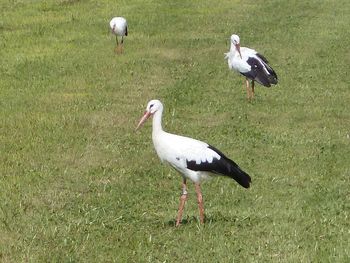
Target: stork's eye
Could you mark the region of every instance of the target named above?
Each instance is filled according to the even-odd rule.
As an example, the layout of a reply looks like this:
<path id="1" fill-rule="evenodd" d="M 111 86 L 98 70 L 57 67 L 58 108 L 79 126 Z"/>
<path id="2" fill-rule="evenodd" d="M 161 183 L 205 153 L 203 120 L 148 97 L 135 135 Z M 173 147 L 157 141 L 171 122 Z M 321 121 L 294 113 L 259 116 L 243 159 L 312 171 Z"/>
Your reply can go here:
<path id="1" fill-rule="evenodd" d="M 153 104 L 151 104 L 150 107 L 150 109 L 155 105 Z"/>

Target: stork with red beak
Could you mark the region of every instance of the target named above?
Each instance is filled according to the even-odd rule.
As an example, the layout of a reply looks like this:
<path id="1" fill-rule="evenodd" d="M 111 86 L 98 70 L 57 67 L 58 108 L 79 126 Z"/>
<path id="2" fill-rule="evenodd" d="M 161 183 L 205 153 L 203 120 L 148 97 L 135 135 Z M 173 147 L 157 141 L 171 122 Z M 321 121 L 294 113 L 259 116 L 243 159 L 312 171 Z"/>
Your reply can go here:
<path id="1" fill-rule="evenodd" d="M 152 140 L 157 154 L 161 160 L 167 163 L 177 170 L 183 176 L 182 191 L 178 213 L 176 221 L 176 226 L 180 225 L 185 204 L 187 197 L 187 179 L 194 181 L 196 192 L 200 215 L 200 223 L 204 223 L 204 207 L 200 184 L 204 180 L 214 175 L 222 175 L 230 177 L 245 188 L 250 188 L 251 179 L 249 175 L 245 172 L 234 162 L 217 149 L 210 145 L 204 142 L 187 137 L 177 135 L 166 132 L 162 129 L 162 122 L 163 104 L 158 100 L 151 100 L 147 105 L 146 111 L 137 126 L 136 130 L 140 128 L 147 119 L 153 116 Z"/>
<path id="2" fill-rule="evenodd" d="M 238 35 L 233 34 L 230 39 L 231 44 L 229 52 L 224 55 L 228 60 L 228 64 L 229 68 L 234 70 L 238 72 L 246 77 L 246 82 L 247 96 L 248 100 L 254 98 L 254 87 L 255 81 L 264 86 L 269 87 L 273 84 L 277 84 L 278 80 L 277 75 L 270 65 L 269 65 L 267 59 L 256 51 L 252 49 L 244 47 L 240 47 L 240 39 Z M 250 85 L 249 80 L 251 80 L 251 90 Z"/>
<path id="3" fill-rule="evenodd" d="M 110 27 L 112 31 L 112 35 L 113 33 L 116 37 L 116 46 L 115 51 L 118 55 L 119 54 L 123 52 L 123 48 L 124 36 L 127 36 L 128 34 L 128 28 L 126 19 L 122 17 L 114 17 L 110 22 Z M 121 36 L 121 43 L 119 44 L 118 40 L 118 36 Z"/>

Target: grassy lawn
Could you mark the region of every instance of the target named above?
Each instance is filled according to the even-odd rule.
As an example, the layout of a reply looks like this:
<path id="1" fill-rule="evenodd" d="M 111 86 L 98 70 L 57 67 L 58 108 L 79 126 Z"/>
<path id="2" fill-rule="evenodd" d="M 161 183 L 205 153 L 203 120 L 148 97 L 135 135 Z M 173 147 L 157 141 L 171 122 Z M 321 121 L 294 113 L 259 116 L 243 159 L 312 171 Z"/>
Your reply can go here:
<path id="1" fill-rule="evenodd" d="M 247 1 L 196 1 L 133 0 L 109 1 L 69 0 L 41 1 L 0 0 L 0 262 L 350 262 L 350 95 L 348 75 L 350 60 L 350 3 L 346 1 L 291 1 L 287 0 Z M 159 98 L 165 105 L 163 125 L 166 130 L 204 140 L 222 150 L 252 176 L 253 185 L 248 191 L 229 178 L 216 178 L 202 185 L 207 219 L 205 225 L 199 225 L 197 205 L 193 185 L 189 185 L 190 192 L 184 215 L 184 224 L 179 228 L 174 227 L 182 178 L 169 167 L 161 164 L 153 149 L 150 122 L 138 133 L 134 129 L 149 100 Z M 279 85 L 269 89 L 257 85 L 255 101 L 247 103 L 243 77 L 229 70 L 223 54 L 229 49 L 229 37 L 234 32 L 241 36 L 241 45 L 255 48 L 267 57 L 279 76 Z M 109 31 L 109 19 L 117 15 L 125 16 L 129 24 L 129 35 L 125 41 L 124 54 L 118 57 L 113 53 L 115 42 Z"/>

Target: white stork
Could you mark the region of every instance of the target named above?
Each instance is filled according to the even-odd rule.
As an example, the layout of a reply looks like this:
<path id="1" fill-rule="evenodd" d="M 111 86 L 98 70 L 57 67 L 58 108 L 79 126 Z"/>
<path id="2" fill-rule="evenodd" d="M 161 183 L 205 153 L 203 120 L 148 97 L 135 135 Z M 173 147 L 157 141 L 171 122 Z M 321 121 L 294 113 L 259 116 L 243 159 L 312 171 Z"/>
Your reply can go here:
<path id="1" fill-rule="evenodd" d="M 127 36 L 128 34 L 128 28 L 126 19 L 122 17 L 114 17 L 110 22 L 110 27 L 112 31 L 113 34 L 116 35 L 116 45 L 115 52 L 119 54 L 123 52 L 123 46 L 124 36 Z M 118 36 L 121 36 L 121 43 L 119 44 L 118 40 Z"/>
<path id="2" fill-rule="evenodd" d="M 190 138 L 169 133 L 164 131 L 161 124 L 163 108 L 162 103 L 158 100 L 151 100 L 148 104 L 145 112 L 138 124 L 136 130 L 140 128 L 145 121 L 151 116 L 153 116 L 152 140 L 157 154 L 161 160 L 169 164 L 179 172 L 181 173 L 183 178 L 182 191 L 176 224 L 178 227 L 180 224 L 185 203 L 187 199 L 187 187 L 186 183 L 188 179 L 192 180 L 195 184 L 200 215 L 200 223 L 204 223 L 204 211 L 203 200 L 200 185 L 201 181 L 214 174 L 227 176 L 232 178 L 245 188 L 249 188 L 251 181 L 250 176 L 246 173 L 234 162 L 217 149 L 210 145 L 204 142 Z"/>
<path id="3" fill-rule="evenodd" d="M 273 84 L 277 84 L 278 80 L 275 71 L 269 66 L 266 58 L 262 55 L 258 53 L 254 50 L 246 47 L 240 47 L 240 39 L 238 35 L 233 34 L 230 39 L 231 41 L 230 51 L 227 53 L 225 53 L 227 59 L 229 68 L 234 70 L 240 73 L 246 77 L 246 81 L 247 95 L 248 99 L 254 98 L 254 82 L 256 81 L 260 84 L 266 87 L 270 87 L 272 83 Z M 249 88 L 249 79 L 251 80 L 251 91 Z"/>

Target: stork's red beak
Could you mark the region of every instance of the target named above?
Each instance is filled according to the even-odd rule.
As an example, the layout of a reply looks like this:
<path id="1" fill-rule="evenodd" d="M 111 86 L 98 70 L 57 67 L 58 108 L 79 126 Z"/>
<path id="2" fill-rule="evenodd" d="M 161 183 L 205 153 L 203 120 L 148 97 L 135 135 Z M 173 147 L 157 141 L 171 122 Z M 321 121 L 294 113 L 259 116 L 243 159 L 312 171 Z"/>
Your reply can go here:
<path id="1" fill-rule="evenodd" d="M 140 120 L 135 130 L 136 132 L 143 124 L 152 114 L 150 112 L 146 111 L 143 116 Z"/>
<path id="2" fill-rule="evenodd" d="M 236 48 L 239 54 L 241 59 L 242 59 L 241 51 L 240 50 L 240 44 L 239 43 L 235 45 Z"/>

